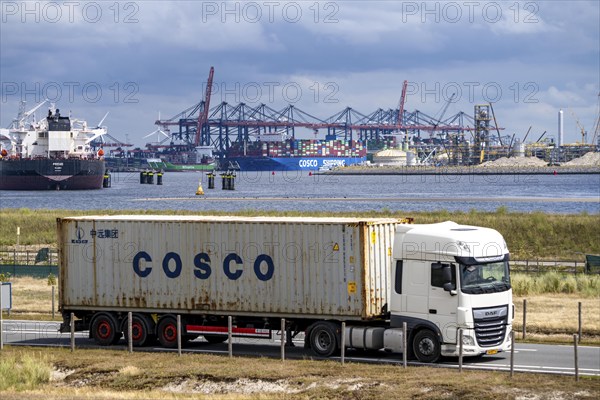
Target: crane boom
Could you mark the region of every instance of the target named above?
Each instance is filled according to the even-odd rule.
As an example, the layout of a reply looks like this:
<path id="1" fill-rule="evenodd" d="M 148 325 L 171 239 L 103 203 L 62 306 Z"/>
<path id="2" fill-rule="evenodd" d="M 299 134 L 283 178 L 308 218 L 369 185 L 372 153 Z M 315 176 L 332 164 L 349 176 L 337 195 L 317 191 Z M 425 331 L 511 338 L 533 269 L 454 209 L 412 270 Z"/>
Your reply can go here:
<path id="1" fill-rule="evenodd" d="M 398 116 L 397 121 L 398 128 L 401 129 L 403 125 L 402 121 L 405 102 L 406 97 L 406 93 L 408 81 L 404 79 L 399 106 Z"/>
<path id="2" fill-rule="evenodd" d="M 212 85 L 214 73 L 214 67 L 211 66 L 208 78 L 204 101 L 204 106 L 203 111 L 199 112 L 195 142 L 195 146 L 199 146 L 200 142 L 201 134 L 203 125 L 205 124 L 208 118 L 209 107 L 210 105 L 210 100 L 212 89 Z"/>

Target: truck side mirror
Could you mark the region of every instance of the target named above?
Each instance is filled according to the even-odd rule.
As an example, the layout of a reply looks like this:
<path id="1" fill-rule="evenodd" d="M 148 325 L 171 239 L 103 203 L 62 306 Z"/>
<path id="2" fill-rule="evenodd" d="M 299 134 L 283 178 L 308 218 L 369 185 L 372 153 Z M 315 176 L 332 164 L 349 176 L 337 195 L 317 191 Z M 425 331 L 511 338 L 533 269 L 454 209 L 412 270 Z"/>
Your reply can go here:
<path id="1" fill-rule="evenodd" d="M 443 288 L 445 291 L 450 292 L 451 295 L 456 295 L 456 288 L 454 284 L 450 282 L 447 282 L 443 284 Z"/>
<path id="2" fill-rule="evenodd" d="M 442 268 L 442 274 L 444 283 L 443 285 L 443 289 L 448 292 L 452 295 L 456 295 L 457 294 L 455 284 L 452 283 L 452 269 L 451 265 L 445 264 L 444 264 Z"/>
<path id="3" fill-rule="evenodd" d="M 452 275 L 451 266 L 447 264 L 443 264 L 442 269 L 443 282 L 450 283 L 452 282 Z"/>

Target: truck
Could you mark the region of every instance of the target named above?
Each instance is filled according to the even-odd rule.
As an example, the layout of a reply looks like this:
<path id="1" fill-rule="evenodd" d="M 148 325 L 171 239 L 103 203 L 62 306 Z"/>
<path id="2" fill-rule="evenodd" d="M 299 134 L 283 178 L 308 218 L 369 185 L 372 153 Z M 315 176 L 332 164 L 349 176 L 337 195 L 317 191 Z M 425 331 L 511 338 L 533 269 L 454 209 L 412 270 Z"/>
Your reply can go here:
<path id="1" fill-rule="evenodd" d="M 128 313 L 131 312 L 131 341 L 135 347 L 158 342 L 166 348 L 177 347 L 178 334 L 184 342 L 201 337 L 211 343 L 225 342 L 230 331 L 234 337 L 270 338 L 280 329 L 283 318 L 288 339 L 303 333 L 305 346 L 318 356 L 328 357 L 340 352 L 343 322 L 346 348 L 404 352 L 405 338 L 407 355 L 425 363 L 437 362 L 442 356 L 458 356 L 461 336 L 463 356 L 480 356 L 509 350 L 514 309 L 510 279 L 509 252 L 503 236 L 493 229 L 446 222 L 431 224 L 414 224 L 405 219 L 383 218 L 112 215 L 67 217 L 57 219 L 59 258 L 59 309 L 63 315 L 62 331 L 69 331 L 72 313 L 76 331 L 86 331 L 100 345 L 111 345 L 128 336 Z M 178 331 L 177 316 L 182 320 Z"/>

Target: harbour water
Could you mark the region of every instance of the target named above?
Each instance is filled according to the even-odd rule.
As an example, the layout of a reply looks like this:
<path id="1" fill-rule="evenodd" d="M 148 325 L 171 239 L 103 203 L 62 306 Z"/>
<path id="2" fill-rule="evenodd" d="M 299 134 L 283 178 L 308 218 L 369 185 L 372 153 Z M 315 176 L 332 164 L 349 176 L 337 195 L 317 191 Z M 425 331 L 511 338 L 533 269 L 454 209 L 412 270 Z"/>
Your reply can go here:
<path id="1" fill-rule="evenodd" d="M 87 191 L 0 191 L 0 207 L 5 208 L 96 210 L 141 210 L 145 209 L 166 210 L 231 211 L 254 210 L 348 212 L 387 210 L 405 212 L 444 210 L 453 211 L 494 211 L 503 206 L 509 211 L 559 213 L 600 213 L 600 175 L 500 175 L 356 176 L 310 175 L 306 172 L 294 171 L 290 172 L 254 172 L 238 173 L 234 191 L 222 190 L 220 176 L 216 177 L 215 190 L 208 189 L 206 173 L 189 172 L 164 174 L 164 185 L 139 184 L 139 173 L 116 173 L 112 175 L 112 188 Z M 195 196 L 199 180 L 202 180 L 205 196 Z"/>

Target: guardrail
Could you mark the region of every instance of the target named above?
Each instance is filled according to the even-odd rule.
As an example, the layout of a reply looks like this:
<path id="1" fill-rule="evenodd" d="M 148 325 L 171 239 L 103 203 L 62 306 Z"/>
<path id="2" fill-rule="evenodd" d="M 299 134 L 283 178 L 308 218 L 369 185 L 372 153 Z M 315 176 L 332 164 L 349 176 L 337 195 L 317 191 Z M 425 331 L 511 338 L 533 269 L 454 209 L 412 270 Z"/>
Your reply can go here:
<path id="1" fill-rule="evenodd" d="M 0 265 L 24 265 L 29 266 L 52 265 L 56 266 L 58 263 L 58 255 L 57 250 L 46 247 L 35 250 L 0 250 Z"/>

